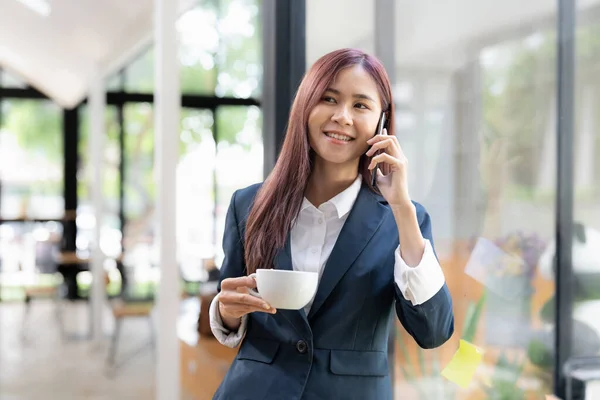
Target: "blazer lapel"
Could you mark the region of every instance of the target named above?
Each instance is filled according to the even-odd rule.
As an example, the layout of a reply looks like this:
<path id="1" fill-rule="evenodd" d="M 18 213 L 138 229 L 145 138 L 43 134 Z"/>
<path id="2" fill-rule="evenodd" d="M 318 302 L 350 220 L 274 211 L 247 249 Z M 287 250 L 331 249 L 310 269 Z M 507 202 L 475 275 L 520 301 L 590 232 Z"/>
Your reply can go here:
<path id="1" fill-rule="evenodd" d="M 341 231 L 323 271 L 317 292 L 308 316 L 309 319 L 317 313 L 319 309 L 341 279 L 367 245 L 380 226 L 386 214 L 386 208 L 382 203 L 386 202 L 382 197 L 375 194 L 363 183 L 356 201 Z"/>

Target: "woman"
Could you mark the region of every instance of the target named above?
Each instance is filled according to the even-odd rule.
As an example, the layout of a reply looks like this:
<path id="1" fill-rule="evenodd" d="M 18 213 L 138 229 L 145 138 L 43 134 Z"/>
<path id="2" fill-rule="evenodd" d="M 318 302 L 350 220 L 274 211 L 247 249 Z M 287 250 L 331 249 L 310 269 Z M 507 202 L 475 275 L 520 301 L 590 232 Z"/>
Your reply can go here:
<path id="1" fill-rule="evenodd" d="M 453 333 L 452 301 L 433 248 L 430 219 L 424 208 L 410 199 L 407 182 L 407 162 L 394 134 L 394 108 L 389 78 L 378 60 L 358 50 L 344 49 L 327 54 L 314 64 L 302 81 L 292 107 L 286 136 L 278 162 L 266 182 L 234 192 L 227 216 L 223 243 L 225 258 L 221 268 L 220 292 L 211 305 L 211 328 L 218 340 L 225 345 L 235 347 L 242 343 L 238 355 L 213 398 L 230 400 L 241 399 L 392 399 L 387 354 L 389 329 L 394 307 L 400 322 L 422 348 L 434 348 L 444 343 Z M 275 310 L 262 300 L 247 294 L 247 289 L 256 287 L 250 276 L 257 268 L 274 268 L 319 272 L 319 286 L 312 303 L 302 310 Z M 390 122 L 384 135 L 373 135 L 383 112 Z M 375 170 L 377 175 L 376 188 L 371 186 L 371 174 Z"/>

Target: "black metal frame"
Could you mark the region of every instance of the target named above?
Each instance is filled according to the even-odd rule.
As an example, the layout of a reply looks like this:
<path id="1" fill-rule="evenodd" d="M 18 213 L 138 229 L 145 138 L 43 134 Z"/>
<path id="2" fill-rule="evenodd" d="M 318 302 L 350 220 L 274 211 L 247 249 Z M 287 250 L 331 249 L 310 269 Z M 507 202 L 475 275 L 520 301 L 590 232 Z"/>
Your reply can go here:
<path id="1" fill-rule="evenodd" d="M 293 99 L 306 69 L 306 0 L 263 0 L 261 13 L 263 32 L 263 138 L 264 153 L 264 175 L 267 176 L 274 167 L 285 137 L 286 128 Z"/>
<path id="2" fill-rule="evenodd" d="M 556 205 L 556 232 L 555 319 L 554 393 L 562 399 L 565 395 L 565 380 L 564 367 L 571 354 L 572 340 L 573 275 L 572 270 L 572 246 L 574 193 L 573 170 L 574 156 L 573 152 L 574 118 L 575 32 L 576 24 L 575 20 L 576 10 L 575 0 L 558 0 L 557 43 L 557 178 Z"/>
<path id="3" fill-rule="evenodd" d="M 124 153 L 125 155 L 125 134 L 126 136 L 125 126 L 124 111 L 123 104 L 119 104 L 117 107 L 117 116 L 119 128 L 119 154 L 121 155 L 119 161 L 119 218 L 122 237 L 124 237 L 124 231 L 126 224 L 126 219 L 124 210 L 125 204 L 125 193 L 124 180 L 126 167 Z M 124 68 L 119 74 L 120 84 L 120 88 L 123 89 L 126 83 L 126 74 Z"/>
<path id="4" fill-rule="evenodd" d="M 63 223 L 63 237 L 61 247 L 63 251 L 73 252 L 76 251 L 76 247 L 77 227 L 75 217 L 78 204 L 77 183 L 79 131 L 79 107 L 75 107 L 74 109 L 63 109 L 63 155 L 64 159 L 63 168 L 63 191 L 65 216 L 69 216 Z"/>

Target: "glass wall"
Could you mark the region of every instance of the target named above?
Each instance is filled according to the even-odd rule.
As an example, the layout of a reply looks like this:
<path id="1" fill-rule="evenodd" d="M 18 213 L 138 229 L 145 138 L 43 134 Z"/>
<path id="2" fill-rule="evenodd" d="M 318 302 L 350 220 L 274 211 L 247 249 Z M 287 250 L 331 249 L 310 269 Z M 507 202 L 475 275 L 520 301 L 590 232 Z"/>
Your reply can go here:
<path id="1" fill-rule="evenodd" d="M 52 249 L 57 248 L 62 232 L 62 225 L 52 219 L 60 220 L 64 213 L 63 182 L 63 155 L 62 110 L 50 101 L 17 99 L 2 99 L 0 134 L 0 219 L 4 220 L 0 226 L 0 295 L 3 300 L 21 298 L 23 294 L 20 288 L 36 277 L 36 269 L 43 270 L 45 266 L 51 264 Z M 4 82 L 8 85 L 17 82 L 4 76 Z"/>
<path id="2" fill-rule="evenodd" d="M 556 156 L 556 2 L 543 0 L 531 4 L 464 1 L 447 3 L 395 3 L 395 71 L 396 134 L 410 163 L 409 178 L 411 196 L 426 207 L 432 218 L 435 246 L 454 302 L 455 334 L 444 346 L 431 350 L 421 350 L 398 322 L 396 332 L 394 385 L 396 399 L 538 399 L 553 391 L 554 276 L 546 255 L 552 252 L 555 234 Z M 585 58 L 587 78 L 580 72 L 577 99 L 587 99 L 587 107 L 577 107 L 578 186 L 576 219 L 585 223 L 591 237 L 600 224 L 593 221 L 599 190 L 598 163 L 593 153 L 600 143 L 594 131 L 593 37 L 593 29 L 586 45 L 578 43 L 578 72 L 582 70 L 581 60 Z M 375 32 L 375 1 L 360 4 L 360 15 L 345 10 L 345 18 L 327 19 L 343 3 L 308 0 L 307 5 L 307 60 L 309 65 L 326 52 L 343 47 L 356 47 L 374 54 L 376 38 Z M 467 348 L 482 356 L 462 386 L 444 377 L 451 360 L 464 354 Z M 581 292 L 591 300 L 595 298 L 582 287 Z M 575 307 L 591 307 L 587 301 Z M 461 339 L 467 343 L 459 352 Z"/>
<path id="3" fill-rule="evenodd" d="M 224 106 L 218 108 L 216 115 L 218 124 L 216 170 L 217 194 L 215 219 L 217 224 L 216 242 L 220 244 L 222 240 L 226 214 L 233 191 L 263 180 L 263 152 L 262 129 L 262 114 L 260 109 L 255 106 L 242 107 L 238 106 Z M 217 259 L 221 260 L 223 256 L 221 246 L 219 245 Z"/>
<path id="4" fill-rule="evenodd" d="M 178 259 L 184 278 L 202 279 L 204 259 L 214 259 L 218 267 L 222 258 L 221 244 L 225 213 L 233 191 L 262 180 L 262 165 L 261 110 L 254 105 L 260 93 L 262 76 L 261 31 L 258 0 L 202 0 L 178 19 L 177 26 L 180 43 L 178 51 L 182 91 L 184 95 L 180 130 L 174 134 L 180 144 L 180 157 L 177 169 L 177 229 Z M 155 214 L 156 202 L 154 168 L 154 117 L 152 99 L 154 87 L 154 50 L 151 45 L 119 73 L 107 78 L 107 89 L 111 94 L 107 107 L 105 148 L 103 162 L 104 217 L 101 232 L 101 247 L 107 256 L 116 257 L 125 249 L 125 264 L 134 266 L 134 280 L 156 280 Z M 0 134 L 0 219 L 61 219 L 64 213 L 63 174 L 62 109 L 50 101 L 3 98 Z M 79 138 L 77 240 L 77 250 L 87 251 L 94 226 L 89 184 L 88 107 L 84 104 L 79 107 Z M 11 88 L 26 87 L 21 80 L 2 70 L 0 85 Z M 12 225 L 5 221 L 0 226 L 1 236 L 13 238 Z M 122 180 L 124 193 L 123 203 L 124 225 L 121 235 L 120 206 L 120 186 Z M 123 112 L 124 149 L 121 154 L 119 115 Z M 231 165 L 239 165 L 239 159 L 246 163 L 243 174 Z M 3 250 L 4 271 L 9 258 Z M 15 269 L 20 268 L 18 257 L 14 258 Z M 239 105 L 231 106 L 233 97 Z M 2 250 L 8 241 L 2 240 Z M 121 163 L 124 173 L 120 175 Z"/>
<path id="5" fill-rule="evenodd" d="M 261 29 L 258 17 L 259 8 L 257 0 L 206 0 L 199 2 L 198 6 L 182 15 L 177 24 L 180 40 L 179 56 L 182 93 L 194 103 L 194 96 L 207 96 L 214 105 L 209 108 L 192 108 L 183 104 L 179 136 L 180 158 L 177 170 L 177 211 L 178 259 L 186 277 L 197 276 L 198 266 L 206 259 L 214 258 L 218 266 L 222 257 L 221 245 L 225 214 L 233 191 L 262 180 L 262 167 L 261 110 L 254 106 L 220 106 L 223 97 L 247 99 L 259 95 L 262 72 L 261 57 Z M 127 252 L 136 256 L 136 265 L 155 265 L 154 231 L 155 213 L 153 107 L 151 103 L 125 103 L 124 108 L 125 132 L 124 174 L 125 190 L 125 219 L 124 246 Z M 150 93 L 153 89 L 153 50 L 151 47 L 125 70 L 125 92 Z M 245 163 L 244 173 L 231 165 L 239 165 L 241 158 Z"/>
<path id="6" fill-rule="evenodd" d="M 117 108 L 113 106 L 107 106 L 105 120 L 106 134 L 104 145 L 102 164 L 103 176 L 103 225 L 101 229 L 100 245 L 103 252 L 110 257 L 118 257 L 121 252 L 121 236 L 119 214 L 119 166 L 121 158 L 119 144 L 119 125 L 117 117 Z M 84 254 L 88 254 L 90 243 L 93 238 L 95 222 L 92 200 L 92 189 L 90 185 L 91 179 L 89 139 L 89 114 L 88 109 L 86 105 L 79 108 L 79 165 L 77 187 L 78 193 L 77 228 L 77 249 Z"/>
<path id="7" fill-rule="evenodd" d="M 455 336 L 438 350 L 426 351 L 418 348 L 400 326 L 397 348 L 397 399 L 410 392 L 422 399 L 463 399 L 482 398 L 513 399 L 538 398 L 552 391 L 553 316 L 548 314 L 554 291 L 553 275 L 545 274 L 540 258 L 554 238 L 556 175 L 556 66 L 555 2 L 547 2 L 540 14 L 524 18 L 517 7 L 498 3 L 456 15 L 452 23 L 439 21 L 430 13 L 423 13 L 415 22 L 419 32 L 409 40 L 404 27 L 405 15 L 399 22 L 396 98 L 398 109 L 397 123 L 400 142 L 411 164 L 410 189 L 413 198 L 425 205 L 432 217 L 437 250 L 454 301 Z M 443 377 L 441 371 L 455 355 L 461 339 L 482 351 L 483 357 L 465 388 Z M 523 30 L 525 23 L 533 28 Z"/>
<path id="8" fill-rule="evenodd" d="M 154 155 L 154 122 L 153 105 L 149 103 L 129 103 L 124 106 L 124 152 L 123 156 L 124 168 L 124 212 L 125 220 L 123 246 L 126 253 L 140 256 L 141 258 L 136 258 L 136 265 L 150 263 L 149 253 L 153 239 L 155 204 L 156 195 L 154 190 L 155 186 L 153 173 Z"/>
<path id="9" fill-rule="evenodd" d="M 574 165 L 574 206 L 573 211 L 574 225 L 572 255 L 573 263 L 574 295 L 572 308 L 573 316 L 573 355 L 578 356 L 600 356 L 600 276 L 600 120 L 597 113 L 600 102 L 600 86 L 597 81 L 600 76 L 600 19 L 597 7 L 584 9 L 581 5 L 578 10 L 576 32 L 575 105 Z M 598 385 L 593 395 L 588 388 L 587 398 L 598 396 Z M 575 387 L 575 394 L 580 389 Z"/>
<path id="10" fill-rule="evenodd" d="M 50 101 L 10 99 L 3 99 L 2 104 L 3 124 L 0 131 L 0 176 L 2 183 L 1 216 L 6 219 L 25 218 L 61 218 L 64 212 L 62 187 L 63 167 L 62 110 Z"/>

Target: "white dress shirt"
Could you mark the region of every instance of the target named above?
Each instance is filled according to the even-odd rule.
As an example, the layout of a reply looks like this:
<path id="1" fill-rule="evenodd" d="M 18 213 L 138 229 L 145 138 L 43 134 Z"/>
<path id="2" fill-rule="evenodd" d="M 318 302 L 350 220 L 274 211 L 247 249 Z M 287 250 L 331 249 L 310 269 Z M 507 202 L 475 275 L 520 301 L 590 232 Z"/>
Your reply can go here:
<path id="1" fill-rule="evenodd" d="M 362 185 L 362 178 L 360 174 L 351 186 L 317 208 L 304 198 L 299 214 L 292 226 L 290 234 L 291 250 L 293 269 L 299 271 L 318 272 L 320 280 L 325 265 L 331 253 L 344 224 L 353 206 Z M 414 305 L 422 304 L 433 297 L 443 286 L 445 279 L 441 268 L 436 258 L 430 243 L 426 240 L 425 251 L 419 264 L 415 267 L 410 267 L 405 263 L 400 254 L 400 248 L 396 248 L 394 273 L 395 281 L 404 297 Z M 239 329 L 235 332 L 230 331 L 224 327 L 219 311 L 217 294 L 212 303 L 210 309 L 210 323 L 212 332 L 220 343 L 233 348 L 239 345 L 246 331 L 248 315 L 243 316 Z M 304 308 L 308 316 L 312 304 L 312 301 Z"/>

